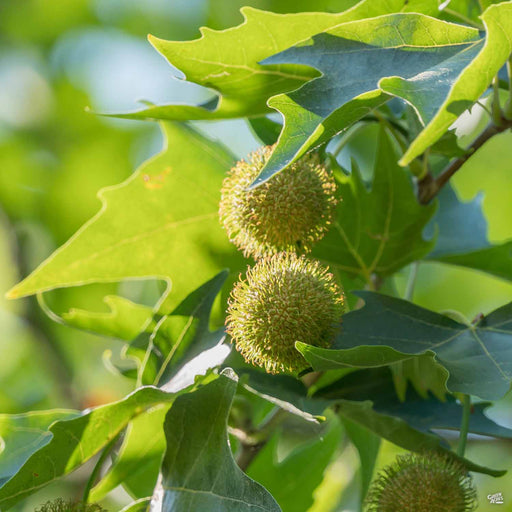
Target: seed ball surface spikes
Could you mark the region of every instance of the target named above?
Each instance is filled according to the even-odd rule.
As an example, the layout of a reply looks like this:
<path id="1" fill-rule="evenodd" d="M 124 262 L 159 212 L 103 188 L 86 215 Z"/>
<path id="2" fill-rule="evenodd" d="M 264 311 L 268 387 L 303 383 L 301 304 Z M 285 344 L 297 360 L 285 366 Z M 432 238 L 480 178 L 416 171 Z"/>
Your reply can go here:
<path id="1" fill-rule="evenodd" d="M 332 343 L 334 336 L 338 330 L 344 309 L 344 297 L 332 274 L 318 262 L 292 253 L 279 253 L 273 256 L 264 258 L 247 271 L 246 279 L 238 282 L 231 293 L 226 324 L 228 333 L 236 344 L 237 349 L 246 361 L 264 368 L 269 373 L 296 372 L 306 369 L 309 365 L 295 346 L 295 342 L 299 341 L 320 347 L 328 348 Z"/>
<path id="2" fill-rule="evenodd" d="M 333 178 L 322 164 L 319 155 L 314 152 L 308 154 L 269 180 L 254 189 L 248 189 L 271 155 L 273 146 L 266 146 L 250 154 L 247 161 L 241 160 L 231 170 L 223 185 L 219 212 L 221 221 L 230 239 L 247 257 L 251 256 L 257 260 L 264 256 L 283 251 L 306 253 L 310 251 L 313 245 L 323 237 L 331 222 L 337 202 L 335 195 L 336 186 Z"/>
<path id="3" fill-rule="evenodd" d="M 476 494 L 471 477 L 463 465 L 448 455 L 433 452 L 425 454 L 409 454 L 398 456 L 395 462 L 383 469 L 371 486 L 367 498 L 367 512 L 468 512 L 476 509 Z"/>
<path id="4" fill-rule="evenodd" d="M 48 501 L 35 510 L 35 512 L 108 512 L 103 507 L 96 503 L 75 502 L 71 500 L 66 500 L 62 498 L 58 498 L 53 500 Z"/>

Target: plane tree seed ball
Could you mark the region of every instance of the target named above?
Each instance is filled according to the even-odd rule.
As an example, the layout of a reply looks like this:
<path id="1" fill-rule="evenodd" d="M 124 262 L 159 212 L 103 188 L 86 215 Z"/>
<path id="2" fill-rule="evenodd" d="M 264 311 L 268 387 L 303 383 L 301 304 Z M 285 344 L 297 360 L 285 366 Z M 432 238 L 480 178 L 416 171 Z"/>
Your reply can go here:
<path id="1" fill-rule="evenodd" d="M 103 507 L 96 503 L 86 503 L 79 501 L 67 500 L 62 498 L 58 498 L 53 500 L 48 501 L 33 511 L 36 512 L 108 512 Z"/>
<path id="2" fill-rule="evenodd" d="M 292 253 L 279 253 L 262 259 L 256 265 L 248 270 L 245 280 L 240 280 L 234 287 L 228 304 L 227 331 L 246 361 L 264 368 L 268 373 L 297 372 L 306 369 L 309 365 L 295 346 L 295 342 L 299 341 L 316 346 L 329 348 L 339 327 L 344 308 L 344 296 L 333 275 L 318 262 Z"/>
<path id="3" fill-rule="evenodd" d="M 273 146 L 266 146 L 250 154 L 247 161 L 241 160 L 231 170 L 223 185 L 219 211 L 221 221 L 230 239 L 247 257 L 251 256 L 256 260 L 264 256 L 283 251 L 306 253 L 310 251 L 315 243 L 323 237 L 331 222 L 337 202 L 335 195 L 336 187 L 334 179 L 322 163 L 317 152 L 308 153 L 296 162 L 264 183 L 253 189 L 248 189 L 260 172 L 272 153 Z"/>
<path id="4" fill-rule="evenodd" d="M 468 512 L 474 510 L 476 506 L 476 493 L 471 478 L 462 464 L 448 455 L 433 452 L 425 454 L 409 454 L 398 456 L 394 463 L 383 469 L 372 484 L 367 497 L 367 512 Z"/>

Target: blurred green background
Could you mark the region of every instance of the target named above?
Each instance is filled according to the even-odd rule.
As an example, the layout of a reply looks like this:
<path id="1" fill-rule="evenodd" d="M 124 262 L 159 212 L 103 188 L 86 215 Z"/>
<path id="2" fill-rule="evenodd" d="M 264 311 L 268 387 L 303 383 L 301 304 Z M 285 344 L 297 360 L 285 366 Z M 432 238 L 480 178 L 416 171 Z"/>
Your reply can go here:
<path id="1" fill-rule="evenodd" d="M 132 389 L 132 383 L 110 372 L 101 360 L 106 350 L 118 353 L 122 343 L 71 329 L 49 320 L 41 311 L 35 298 L 11 302 L 4 299 L 4 292 L 68 239 L 101 206 L 96 196 L 98 189 L 123 181 L 143 161 L 162 147 L 158 125 L 105 118 L 85 112 L 87 106 L 97 113 L 135 110 L 139 99 L 160 103 L 196 103 L 210 97 L 212 93 L 178 79 L 181 75 L 154 51 L 146 39 L 148 33 L 167 39 L 194 39 L 202 25 L 223 29 L 243 21 L 238 9 L 244 4 L 283 13 L 305 10 L 341 11 L 357 2 L 350 0 L 142 0 L 0 0 L 0 328 L 0 413 L 15 413 L 59 407 L 80 409 L 118 399 Z M 489 239 L 497 242 L 512 238 L 512 196 L 511 133 L 494 138 L 466 164 L 453 181 L 460 199 L 469 200 L 480 192 L 484 194 L 483 207 L 489 223 Z M 456 309 L 470 318 L 481 312 L 486 313 L 512 299 L 512 284 L 475 272 L 433 263 L 421 263 L 414 301 L 436 311 Z M 317 493 L 312 512 L 354 511 L 357 458 L 355 450 L 348 444 L 330 466 Z M 51 295 L 52 308 L 60 312 L 76 306 L 103 311 L 102 297 L 110 293 L 120 293 L 140 303 L 149 300 L 146 286 L 122 283 L 65 289 Z M 222 140 L 239 157 L 259 146 L 243 120 L 196 124 L 203 131 Z M 481 464 L 512 469 L 512 444 L 472 438 L 467 455 Z M 78 498 L 87 471 L 86 467 L 58 486 L 52 486 L 20 505 L 17 510 L 32 510 L 38 504 L 60 494 Z M 353 155 L 367 173 L 371 171 L 376 130 L 364 130 L 339 156 L 344 163 Z M 512 511 L 512 473 L 500 479 L 476 476 L 482 505 L 479 510 L 494 510 L 485 499 L 486 494 L 503 491 L 506 503 L 499 509 Z M 459 123 L 458 135 L 469 139 L 481 121 L 482 109 L 475 109 Z M 511 400 L 506 398 L 489 412 L 499 422 L 512 428 Z M 384 444 L 378 465 L 389 462 L 397 451 L 392 445 Z M 120 490 L 106 506 L 115 511 L 128 499 Z M 409 269 L 405 269 L 396 279 L 399 291 L 404 289 Z"/>

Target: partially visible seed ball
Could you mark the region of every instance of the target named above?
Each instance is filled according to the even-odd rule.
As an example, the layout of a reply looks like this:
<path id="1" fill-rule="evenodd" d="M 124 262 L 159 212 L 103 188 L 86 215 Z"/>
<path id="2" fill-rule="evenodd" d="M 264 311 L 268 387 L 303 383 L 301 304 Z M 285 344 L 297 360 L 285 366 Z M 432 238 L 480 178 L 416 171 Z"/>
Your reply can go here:
<path id="1" fill-rule="evenodd" d="M 309 252 L 314 244 L 322 238 L 330 225 L 337 201 L 335 194 L 336 186 L 334 180 L 321 161 L 317 152 L 307 154 L 290 166 L 266 182 L 253 189 L 248 188 L 259 174 L 272 152 L 273 146 L 266 146 L 250 154 L 247 161 L 241 160 L 231 170 L 223 185 L 219 211 L 222 224 L 226 230 L 231 241 L 243 252 L 246 257 L 251 256 L 256 259 L 282 251 Z"/>
<path id="2" fill-rule="evenodd" d="M 233 289 L 228 306 L 227 331 L 234 341 L 245 360 L 263 368 L 270 373 L 301 371 L 310 366 L 295 347 L 296 340 L 327 349 L 331 344 L 339 326 L 344 309 L 344 296 L 333 275 L 318 262 L 292 253 L 279 253 L 273 256 L 264 258 L 247 271 L 246 279 L 238 282 Z"/>
<path id="3" fill-rule="evenodd" d="M 100 505 L 96 503 L 85 503 L 80 501 L 66 500 L 62 498 L 58 498 L 48 501 L 35 510 L 35 512 L 106 512 L 106 510 Z"/>
<path id="4" fill-rule="evenodd" d="M 476 493 L 471 478 L 463 464 L 447 454 L 431 452 L 424 454 L 409 454 L 398 456 L 395 462 L 383 469 L 371 486 L 367 499 L 367 512 L 468 512 L 476 509 Z"/>

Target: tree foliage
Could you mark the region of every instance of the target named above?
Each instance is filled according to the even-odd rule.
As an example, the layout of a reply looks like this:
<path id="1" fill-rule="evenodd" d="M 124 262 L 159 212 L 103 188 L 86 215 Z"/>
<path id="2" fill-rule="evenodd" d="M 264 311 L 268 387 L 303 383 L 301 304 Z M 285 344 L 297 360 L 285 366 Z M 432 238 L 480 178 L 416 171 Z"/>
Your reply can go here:
<path id="1" fill-rule="evenodd" d="M 490 241 L 480 199 L 462 202 L 448 182 L 488 140 L 512 128 L 512 2 L 467 2 L 427 0 L 363 0 L 338 13 L 314 12 L 279 14 L 244 6 L 242 24 L 221 31 L 203 27 L 199 39 L 175 42 L 150 35 L 150 43 L 190 81 L 215 93 L 202 104 L 148 104 L 138 111 L 108 116 L 157 122 L 165 140 L 163 149 L 120 183 L 100 189 L 101 209 L 7 293 L 9 299 L 36 296 L 45 314 L 66 326 L 122 341 L 121 357 L 106 361 L 133 389 L 121 400 L 80 411 L 64 409 L 0 415 L 0 509 L 5 510 L 100 455 L 85 487 L 84 500 L 99 501 L 121 484 L 135 501 L 124 510 L 146 510 L 149 505 L 164 512 L 193 510 L 294 512 L 313 510 L 314 494 L 325 484 L 346 438 L 356 447 L 360 461 L 360 506 L 368 490 L 382 439 L 413 452 L 435 451 L 456 460 L 465 470 L 497 477 L 504 474 L 503 467 L 489 467 L 464 452 L 468 432 L 499 439 L 512 439 L 512 431 L 487 417 L 484 410 L 507 395 L 512 377 L 512 303 L 501 303 L 469 320 L 457 312 L 424 307 L 413 300 L 426 283 L 416 282 L 417 267 L 434 264 L 474 270 L 512 282 L 511 240 Z M 192 121 L 206 121 L 245 118 L 263 145 L 273 145 L 271 154 L 250 187 L 256 190 L 314 148 L 336 182 L 336 210 L 310 256 L 333 274 L 346 295 L 350 311 L 344 315 L 330 347 L 316 340 L 293 339 L 301 372 L 270 375 L 245 363 L 232 348 L 225 332 L 226 299 L 236 278 L 255 262 L 242 256 L 223 229 L 218 212 L 223 180 L 236 161 L 232 149 L 205 135 Z M 53 312 L 52 291 L 99 283 L 114 283 L 133 280 L 158 281 L 160 288 L 152 304 L 129 300 L 116 291 L 105 297 L 108 313 L 85 307 Z M 453 123 L 483 103 L 488 123 L 472 142 L 463 141 L 452 129 Z M 355 151 L 343 158 L 368 129 L 377 134 L 364 139 L 367 151 L 376 153 L 371 166 Z M 285 323 L 284 306 L 267 315 Z M 5 211 L 13 218 L 14 204 L 6 201 Z M 457 448 L 446 431 L 457 432 Z M 108 456 L 113 460 L 107 471 L 101 471 Z M 409 273 L 406 292 L 400 284 Z"/>

